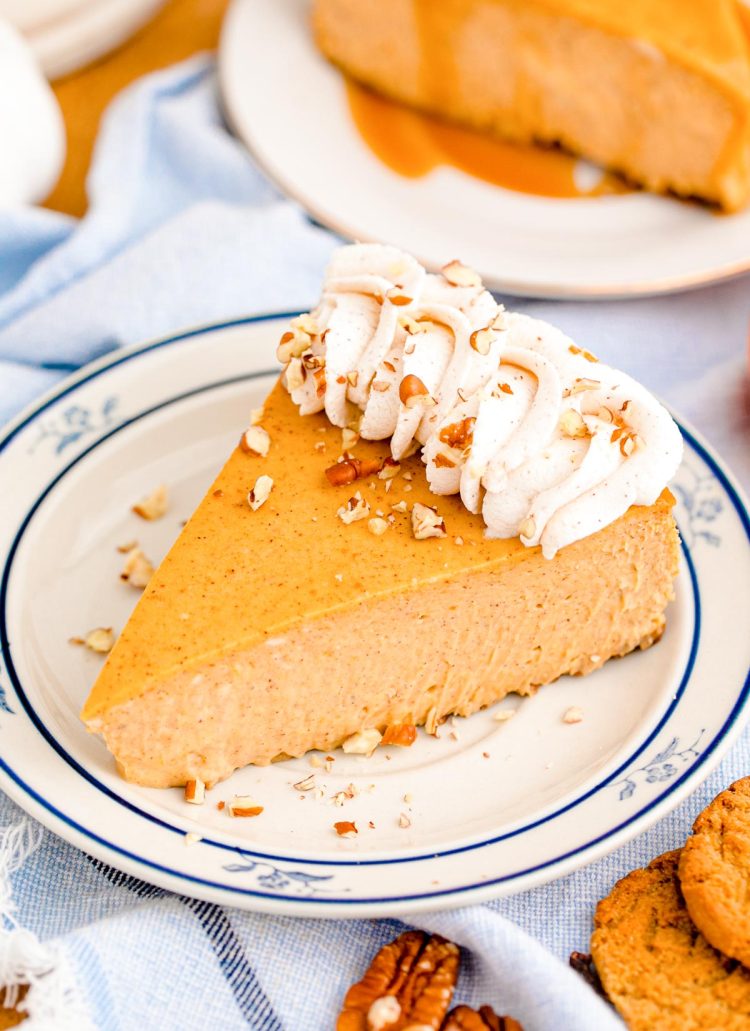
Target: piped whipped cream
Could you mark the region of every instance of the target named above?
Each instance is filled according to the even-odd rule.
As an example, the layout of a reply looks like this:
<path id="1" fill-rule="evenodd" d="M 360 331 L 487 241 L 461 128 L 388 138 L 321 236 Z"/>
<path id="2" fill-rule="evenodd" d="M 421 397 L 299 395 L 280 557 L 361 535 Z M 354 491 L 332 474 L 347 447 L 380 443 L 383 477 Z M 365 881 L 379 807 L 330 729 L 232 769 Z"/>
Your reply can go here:
<path id="1" fill-rule="evenodd" d="M 641 384 L 603 363 L 548 323 L 504 310 L 483 286 L 477 273 L 453 261 L 437 275 L 428 274 L 415 259 L 391 246 L 358 243 L 337 250 L 327 269 L 320 303 L 310 314 L 295 318 L 278 346 L 286 386 L 302 415 L 324 411 L 331 423 L 370 440 L 391 439 L 392 458 L 399 460 L 420 445 L 430 488 L 437 495 L 459 494 L 469 511 L 482 514 L 489 538 L 519 538 L 528 547 L 540 545 L 545 558 L 615 521 L 632 505 L 652 505 L 679 467 L 683 440 L 671 416 Z"/>

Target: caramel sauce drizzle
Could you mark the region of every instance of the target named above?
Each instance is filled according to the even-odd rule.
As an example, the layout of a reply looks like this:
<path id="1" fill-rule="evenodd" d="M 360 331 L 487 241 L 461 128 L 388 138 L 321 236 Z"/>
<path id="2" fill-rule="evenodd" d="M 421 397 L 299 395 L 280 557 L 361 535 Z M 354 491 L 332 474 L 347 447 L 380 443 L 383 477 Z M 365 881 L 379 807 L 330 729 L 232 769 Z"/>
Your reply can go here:
<path id="1" fill-rule="evenodd" d="M 521 193 L 554 198 L 582 198 L 629 192 L 627 184 L 616 175 L 604 171 L 598 177 L 576 175 L 581 160 L 555 147 L 510 142 L 424 114 L 382 97 L 349 80 L 347 84 L 350 110 L 360 135 L 375 155 L 392 170 L 407 178 L 421 178 L 439 166 L 450 166 L 481 180 Z M 422 88 L 437 110 L 445 108 L 447 98 L 459 88 L 459 71 L 453 59 L 454 51 L 445 45 L 446 39 L 459 39 L 463 24 L 469 15 L 466 2 L 459 5 L 445 0 L 412 0 L 414 21 L 418 35 L 420 59 L 419 74 Z M 441 61 L 432 60 L 437 53 Z"/>
<path id="2" fill-rule="evenodd" d="M 407 178 L 421 178 L 440 166 L 450 166 L 481 180 L 518 192 L 539 196 L 562 198 L 586 198 L 629 192 L 627 184 L 614 174 L 603 172 L 600 179 L 588 188 L 575 176 L 579 159 L 555 147 L 512 143 L 440 120 L 380 96 L 348 79 L 347 89 L 350 112 L 358 132 L 371 151 L 391 170 Z"/>

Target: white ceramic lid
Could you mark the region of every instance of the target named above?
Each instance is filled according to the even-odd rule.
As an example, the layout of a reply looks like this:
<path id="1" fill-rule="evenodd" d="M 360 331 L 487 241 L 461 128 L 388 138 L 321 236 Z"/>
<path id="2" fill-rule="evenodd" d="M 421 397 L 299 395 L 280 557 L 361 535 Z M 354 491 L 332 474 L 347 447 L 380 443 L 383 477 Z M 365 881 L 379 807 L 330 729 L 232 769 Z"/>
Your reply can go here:
<path id="1" fill-rule="evenodd" d="M 65 130 L 59 106 L 28 45 L 17 31 L 7 22 L 0 19 L 0 150 L 0 209 L 41 201 L 50 191 L 58 178 L 65 155 Z"/>
<path id="2" fill-rule="evenodd" d="M 122 44 L 146 22 L 163 4 L 166 0 L 0 0 L 0 17 L 4 16 L 24 33 L 45 74 L 50 78 L 57 78 L 83 67 Z"/>
<path id="3" fill-rule="evenodd" d="M 90 6 L 100 0 L 0 0 L 0 16 L 10 21 L 24 33 L 36 30 L 45 25 L 69 17 L 83 7 Z"/>

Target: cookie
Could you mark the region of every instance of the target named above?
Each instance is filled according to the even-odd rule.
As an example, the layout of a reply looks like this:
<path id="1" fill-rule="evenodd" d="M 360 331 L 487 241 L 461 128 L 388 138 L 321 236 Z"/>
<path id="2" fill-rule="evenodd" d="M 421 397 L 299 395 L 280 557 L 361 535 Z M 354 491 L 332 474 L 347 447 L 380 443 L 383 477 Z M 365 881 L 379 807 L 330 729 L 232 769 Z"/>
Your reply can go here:
<path id="1" fill-rule="evenodd" d="M 717 949 L 750 967 L 750 776 L 736 782 L 717 796 L 695 821 L 692 834 L 682 851 L 679 867 L 679 876 L 683 895 L 691 918 L 707 940 Z"/>
<path id="2" fill-rule="evenodd" d="M 676 850 L 657 857 L 646 868 L 633 871 L 616 884 L 609 895 L 597 905 L 591 951 L 605 991 L 632 1031 L 747 1031 L 750 1027 L 750 971 L 713 948 L 691 921 L 680 890 L 678 871 L 680 852 Z"/>

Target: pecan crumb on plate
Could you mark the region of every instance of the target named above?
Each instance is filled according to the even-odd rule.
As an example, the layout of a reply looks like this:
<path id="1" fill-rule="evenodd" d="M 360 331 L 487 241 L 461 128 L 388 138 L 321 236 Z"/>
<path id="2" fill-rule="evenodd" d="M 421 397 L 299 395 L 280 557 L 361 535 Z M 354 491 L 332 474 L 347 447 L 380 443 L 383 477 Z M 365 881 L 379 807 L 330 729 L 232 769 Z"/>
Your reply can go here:
<path id="1" fill-rule="evenodd" d="M 89 650 L 99 654 L 106 654 L 113 648 L 115 641 L 115 635 L 112 627 L 97 627 L 87 633 L 85 637 L 73 637 L 69 638 L 69 643 L 75 645 L 83 645 Z"/>
<path id="2" fill-rule="evenodd" d="M 132 507 L 132 511 L 142 518 L 148 521 L 152 521 L 161 518 L 166 514 L 169 504 L 169 499 L 167 487 L 163 483 L 154 489 L 150 494 L 144 497 Z"/>

